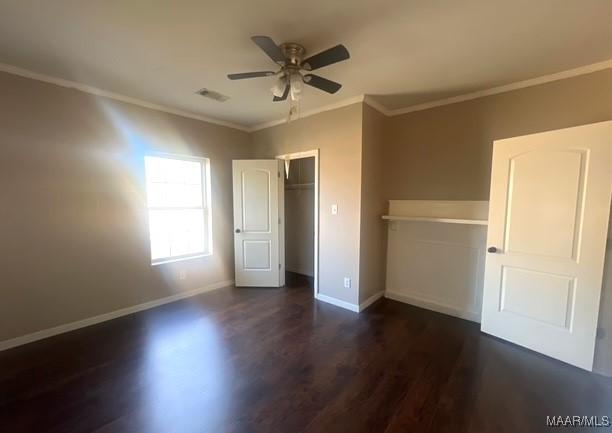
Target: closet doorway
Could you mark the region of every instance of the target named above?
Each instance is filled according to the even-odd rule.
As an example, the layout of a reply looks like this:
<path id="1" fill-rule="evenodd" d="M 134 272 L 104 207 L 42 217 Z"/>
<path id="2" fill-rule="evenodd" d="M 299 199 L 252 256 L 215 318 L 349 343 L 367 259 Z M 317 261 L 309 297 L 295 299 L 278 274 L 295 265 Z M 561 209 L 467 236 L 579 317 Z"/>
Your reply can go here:
<path id="1" fill-rule="evenodd" d="M 319 149 L 282 155 L 275 157 L 284 161 L 285 186 L 284 191 L 285 223 L 285 242 L 284 249 L 285 259 L 286 281 L 306 281 L 316 297 L 318 290 L 318 242 L 319 220 Z"/>

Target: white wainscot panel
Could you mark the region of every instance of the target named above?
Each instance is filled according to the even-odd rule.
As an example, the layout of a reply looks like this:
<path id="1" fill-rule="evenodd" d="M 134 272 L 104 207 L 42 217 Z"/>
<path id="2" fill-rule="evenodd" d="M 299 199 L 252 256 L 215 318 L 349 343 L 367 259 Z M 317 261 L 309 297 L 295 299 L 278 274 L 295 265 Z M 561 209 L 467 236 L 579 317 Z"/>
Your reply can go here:
<path id="1" fill-rule="evenodd" d="M 436 311 L 479 322 L 482 303 L 483 280 L 486 243 L 486 227 L 474 225 L 459 225 L 409 221 L 389 223 L 388 239 L 386 293 L 387 297 Z"/>

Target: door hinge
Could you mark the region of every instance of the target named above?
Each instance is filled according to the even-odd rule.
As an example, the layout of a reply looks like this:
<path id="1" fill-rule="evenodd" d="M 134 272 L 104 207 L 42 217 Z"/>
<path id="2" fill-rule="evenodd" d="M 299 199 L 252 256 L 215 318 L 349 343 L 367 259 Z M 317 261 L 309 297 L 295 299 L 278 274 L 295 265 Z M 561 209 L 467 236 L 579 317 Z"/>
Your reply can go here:
<path id="1" fill-rule="evenodd" d="M 281 264 L 279 262 L 279 271 L 281 268 Z"/>
<path id="2" fill-rule="evenodd" d="M 279 216 L 278 220 L 278 224 L 281 224 L 281 219 Z"/>
<path id="3" fill-rule="evenodd" d="M 277 172 L 278 176 L 279 179 L 281 177 L 281 173 L 279 172 Z"/>

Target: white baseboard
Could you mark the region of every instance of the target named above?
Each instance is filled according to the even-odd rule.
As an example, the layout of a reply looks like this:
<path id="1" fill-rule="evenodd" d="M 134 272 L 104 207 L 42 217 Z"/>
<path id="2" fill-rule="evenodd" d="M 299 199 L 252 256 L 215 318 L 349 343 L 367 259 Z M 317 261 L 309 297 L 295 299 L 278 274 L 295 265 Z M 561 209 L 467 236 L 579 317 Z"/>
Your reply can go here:
<path id="1" fill-rule="evenodd" d="M 336 306 L 355 312 L 359 312 L 359 306 L 345 301 L 339 300 L 335 298 L 319 293 L 318 292 L 315 296 L 316 299 Z"/>
<path id="2" fill-rule="evenodd" d="M 294 273 L 310 277 L 314 278 L 314 274 L 310 271 L 298 270 L 298 269 L 285 266 L 285 270 L 288 272 Z"/>
<path id="3" fill-rule="evenodd" d="M 318 293 L 315 296 L 316 299 L 351 311 L 356 312 L 360 312 L 364 310 L 369 306 L 379 299 L 384 296 L 384 290 L 375 294 L 367 299 L 362 303 L 358 305 L 344 301 L 325 295 Z"/>
<path id="4" fill-rule="evenodd" d="M 176 294 L 144 303 L 128 307 L 85 319 L 61 325 L 0 342 L 0 351 L 6 350 L 15 347 L 39 340 L 74 330 L 114 319 L 123 316 L 149 309 L 207 292 L 232 285 L 234 280 L 226 280 L 193 290 Z"/>
<path id="5" fill-rule="evenodd" d="M 479 313 L 463 310 L 428 299 L 413 295 L 408 295 L 394 291 L 386 290 L 384 296 L 390 299 L 409 304 L 441 313 L 457 317 L 475 322 L 480 323 L 481 318 Z"/>
<path id="6" fill-rule="evenodd" d="M 367 308 L 379 299 L 384 296 L 385 292 L 381 291 L 377 293 L 368 298 L 363 302 L 359 304 L 359 310 L 360 312 L 366 309 Z"/>

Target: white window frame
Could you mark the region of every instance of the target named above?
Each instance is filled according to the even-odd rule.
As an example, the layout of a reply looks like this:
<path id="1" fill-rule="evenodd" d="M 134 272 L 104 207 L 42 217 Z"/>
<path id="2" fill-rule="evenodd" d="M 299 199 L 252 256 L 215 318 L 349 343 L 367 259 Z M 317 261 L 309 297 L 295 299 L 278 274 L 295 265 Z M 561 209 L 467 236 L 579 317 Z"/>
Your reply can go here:
<path id="1" fill-rule="evenodd" d="M 211 185 L 210 158 L 156 152 L 146 153 L 143 159 L 144 164 L 146 157 L 152 157 L 188 161 L 197 162 L 201 164 L 202 197 L 202 208 L 205 219 L 202 223 L 204 227 L 207 238 L 206 243 L 208 247 L 206 251 L 196 253 L 153 259 L 151 245 L 151 234 L 149 222 L 149 211 L 156 209 L 178 209 L 169 207 L 150 207 L 148 201 L 148 185 L 146 173 L 146 166 L 143 164 L 144 172 L 144 179 L 147 215 L 147 228 L 149 240 L 149 254 L 151 262 L 151 266 L 155 266 L 167 263 L 171 263 L 211 256 L 213 252 L 212 223 L 212 206 Z M 200 209 L 199 207 L 192 209 Z"/>

